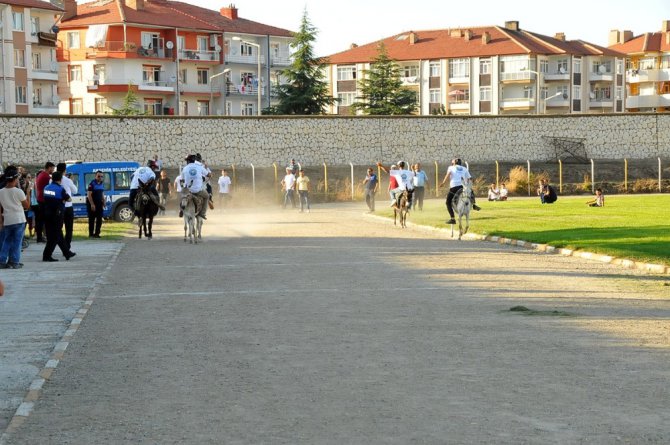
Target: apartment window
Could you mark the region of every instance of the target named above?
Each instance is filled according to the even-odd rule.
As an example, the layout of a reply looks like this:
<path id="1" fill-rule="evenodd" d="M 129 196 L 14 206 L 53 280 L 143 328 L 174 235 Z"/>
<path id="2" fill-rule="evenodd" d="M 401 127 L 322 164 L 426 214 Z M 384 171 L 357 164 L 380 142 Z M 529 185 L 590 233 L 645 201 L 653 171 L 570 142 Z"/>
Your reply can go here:
<path id="1" fill-rule="evenodd" d="M 144 105 L 143 103 L 144 111 L 147 115 L 162 115 L 162 99 L 144 99 Z"/>
<path id="2" fill-rule="evenodd" d="M 564 74 L 569 72 L 568 66 L 569 63 L 567 58 L 565 59 L 559 59 L 557 62 L 557 72 L 563 74 Z"/>
<path id="3" fill-rule="evenodd" d="M 42 70 L 42 63 L 41 54 L 36 52 L 32 52 L 32 69 L 35 70 Z"/>
<path id="4" fill-rule="evenodd" d="M 149 53 L 154 53 L 159 49 L 160 45 L 160 33 L 141 32 L 141 37 L 142 47 L 145 49 L 150 49 Z"/>
<path id="5" fill-rule="evenodd" d="M 273 57 L 279 57 L 280 53 L 280 44 L 275 42 L 271 42 L 270 45 L 270 52 Z"/>
<path id="6" fill-rule="evenodd" d="M 610 73 L 612 72 L 611 67 L 611 61 L 593 61 L 592 66 L 592 72 L 598 74 L 603 74 Z"/>
<path id="7" fill-rule="evenodd" d="M 208 46 L 208 37 L 204 36 L 198 36 L 197 41 L 197 48 L 199 52 L 203 52 L 208 51 L 209 47 Z"/>
<path id="8" fill-rule="evenodd" d="M 107 104 L 107 99 L 103 97 L 98 97 L 100 98 L 95 98 L 95 114 L 107 114 L 108 109 Z"/>
<path id="9" fill-rule="evenodd" d="M 581 98 L 581 86 L 576 85 L 574 86 L 573 87 L 573 95 L 572 95 L 575 100 L 580 100 Z"/>
<path id="10" fill-rule="evenodd" d="M 243 42 L 240 45 L 240 47 L 241 55 L 246 56 L 252 56 L 254 47 Z"/>
<path id="11" fill-rule="evenodd" d="M 549 61 L 547 60 L 540 60 L 539 63 L 539 72 L 545 74 L 549 72 Z"/>
<path id="12" fill-rule="evenodd" d="M 228 116 L 232 115 L 232 106 L 230 102 L 226 102 L 226 106 L 225 115 L 229 115 Z"/>
<path id="13" fill-rule="evenodd" d="M 151 84 L 156 85 L 157 82 L 161 81 L 161 66 L 143 66 L 143 82 L 146 84 Z"/>
<path id="14" fill-rule="evenodd" d="M 180 51 L 184 50 L 185 48 L 185 36 L 178 36 L 177 39 L 177 50 Z"/>
<path id="15" fill-rule="evenodd" d="M 355 80 L 357 77 L 356 66 L 338 66 L 337 71 L 337 80 L 342 81 Z"/>
<path id="16" fill-rule="evenodd" d="M 568 96 L 569 91 L 569 87 L 566 85 L 556 86 L 556 93 L 562 95 L 559 97 L 562 97 L 567 98 Z"/>
<path id="17" fill-rule="evenodd" d="M 661 68 L 664 69 L 669 69 L 670 67 L 670 55 L 663 55 L 661 59 Z"/>
<path id="18" fill-rule="evenodd" d="M 198 68 L 197 73 L 198 81 L 198 85 L 207 85 L 209 80 L 209 70 L 207 69 Z"/>
<path id="19" fill-rule="evenodd" d="M 40 32 L 40 28 L 39 23 L 40 25 L 39 18 L 37 17 L 31 17 L 31 33 L 34 37 L 36 34 Z"/>
<path id="20" fill-rule="evenodd" d="M 469 77 L 470 70 L 470 66 L 469 59 L 465 58 L 461 59 L 449 59 L 449 78 L 458 78 Z"/>
<path id="21" fill-rule="evenodd" d="M 187 69 L 180 69 L 179 72 L 179 81 L 180 83 L 185 84 L 188 82 Z"/>
<path id="22" fill-rule="evenodd" d="M 252 103 L 242 103 L 241 106 L 241 115 L 246 116 L 251 116 L 255 115 L 254 108 L 254 104 Z"/>
<path id="23" fill-rule="evenodd" d="M 179 114 L 182 116 L 187 116 L 188 114 L 188 102 L 186 101 L 180 101 L 179 104 Z"/>
<path id="24" fill-rule="evenodd" d="M 102 64 L 97 64 L 93 66 L 93 70 L 94 76 L 93 75 L 94 84 L 96 85 L 103 84 L 105 83 L 106 71 L 106 65 Z"/>
<path id="25" fill-rule="evenodd" d="M 647 58 L 640 60 L 640 69 L 645 70 L 651 70 L 655 69 L 656 59 L 654 58 Z"/>
<path id="26" fill-rule="evenodd" d="M 419 67 L 416 65 L 409 65 L 411 66 L 407 66 L 401 67 L 401 77 L 410 78 L 414 77 L 418 77 Z"/>
<path id="27" fill-rule="evenodd" d="M 535 60 L 530 59 L 526 56 L 505 56 L 501 58 L 500 65 L 500 69 L 501 73 L 516 73 L 535 70 Z"/>
<path id="28" fill-rule="evenodd" d="M 352 92 L 346 92 L 342 93 L 338 93 L 338 106 L 345 107 L 351 106 L 355 101 L 356 93 Z"/>
<path id="29" fill-rule="evenodd" d="M 20 12 L 13 11 L 12 14 L 13 26 L 13 30 L 18 31 L 24 31 L 24 13 Z"/>
<path id="30" fill-rule="evenodd" d="M 616 87 L 616 100 L 622 100 L 623 98 L 623 87 Z"/>
<path id="31" fill-rule="evenodd" d="M 21 49 L 17 49 L 15 50 L 14 51 L 14 66 L 18 68 L 25 68 L 25 51 Z"/>
<path id="32" fill-rule="evenodd" d="M 624 69 L 624 65 L 623 60 L 617 60 L 616 63 L 616 73 L 619 74 L 623 74 Z"/>
<path id="33" fill-rule="evenodd" d="M 205 116 L 209 115 L 209 101 L 199 101 L 197 102 L 198 112 L 198 116 Z"/>
<path id="34" fill-rule="evenodd" d="M 492 91 L 491 87 L 480 87 L 480 101 L 491 101 L 492 99 Z"/>
<path id="35" fill-rule="evenodd" d="M 25 86 L 16 86 L 16 103 L 19 104 L 26 104 L 27 102 L 27 90 Z"/>
<path id="36" fill-rule="evenodd" d="M 69 81 L 72 82 L 77 81 L 81 81 L 82 79 L 82 69 L 81 65 L 70 65 L 69 68 Z"/>
<path id="37" fill-rule="evenodd" d="M 540 98 L 544 100 L 546 100 L 549 95 L 548 93 L 549 91 L 548 87 L 541 87 L 540 92 Z"/>
<path id="38" fill-rule="evenodd" d="M 529 99 L 533 99 L 534 97 L 534 87 L 529 87 L 527 86 L 523 88 L 524 94 L 524 98 Z"/>
<path id="39" fill-rule="evenodd" d="M 67 32 L 67 38 L 68 48 L 71 49 L 79 49 L 80 47 L 80 34 L 77 30 L 72 32 Z"/>
<path id="40" fill-rule="evenodd" d="M 611 98 L 611 88 L 609 87 L 605 87 L 601 88 L 597 88 L 593 91 L 592 95 L 592 99 L 597 101 L 610 100 Z"/>
<path id="41" fill-rule="evenodd" d="M 429 94 L 430 100 L 429 98 L 430 103 L 441 103 L 441 89 L 437 88 L 438 89 L 431 89 L 429 90 Z"/>
<path id="42" fill-rule="evenodd" d="M 429 66 L 430 76 L 431 77 L 440 77 L 441 75 L 441 64 L 438 60 L 434 62 L 430 62 Z"/>
<path id="43" fill-rule="evenodd" d="M 33 90 L 33 106 L 41 106 L 42 104 L 42 89 L 38 87 L 34 87 Z"/>
<path id="44" fill-rule="evenodd" d="M 581 73 L 581 59 L 575 59 L 573 63 L 574 71 L 574 73 L 578 73 L 577 74 Z"/>
<path id="45" fill-rule="evenodd" d="M 71 99 L 70 102 L 70 111 L 72 115 L 82 115 L 83 113 L 83 103 L 82 99 Z"/>
<path id="46" fill-rule="evenodd" d="M 481 59 L 480 62 L 480 74 L 491 74 L 491 59 Z"/>

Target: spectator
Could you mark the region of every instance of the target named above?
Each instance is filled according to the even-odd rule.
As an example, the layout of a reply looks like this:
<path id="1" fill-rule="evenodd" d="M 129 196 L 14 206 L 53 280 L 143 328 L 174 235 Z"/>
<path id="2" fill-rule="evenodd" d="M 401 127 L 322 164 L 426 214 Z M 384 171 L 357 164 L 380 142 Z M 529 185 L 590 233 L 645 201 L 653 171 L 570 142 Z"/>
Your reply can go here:
<path id="1" fill-rule="evenodd" d="M 20 262 L 22 241 L 25 231 L 25 210 L 29 208 L 30 204 L 23 190 L 18 187 L 20 173 L 16 167 L 10 166 L 5 170 L 5 177 L 6 183 L 4 188 L 0 189 L 0 200 L 2 227 L 0 238 L 0 269 L 19 269 L 24 265 Z"/>
<path id="2" fill-rule="evenodd" d="M 223 208 L 227 206 L 226 203 L 230 198 L 230 194 L 231 180 L 227 173 L 228 172 L 224 169 L 221 170 L 221 175 L 218 180 L 219 190 L 219 205 Z"/>
<path id="3" fill-rule="evenodd" d="M 52 257 L 53 252 L 56 246 L 58 246 L 66 260 L 68 260 L 76 255 L 65 243 L 62 232 L 64 211 L 64 203 L 71 199 L 61 185 L 62 173 L 58 172 L 53 172 L 51 183 L 45 187 L 43 191 L 44 195 L 44 222 L 47 238 L 45 247 L 42 256 L 44 262 L 54 262 L 59 260 Z"/>
<path id="4" fill-rule="evenodd" d="M 158 154 L 154 154 L 154 162 L 158 171 L 162 171 L 163 169 L 163 162 L 160 158 L 159 160 Z"/>
<path id="5" fill-rule="evenodd" d="M 46 162 L 44 169 L 37 175 L 35 183 L 36 197 L 38 205 L 36 214 L 35 215 L 36 223 L 35 221 L 36 242 L 40 243 L 44 242 L 44 206 L 43 189 L 50 183 L 51 175 L 55 170 L 56 165 L 51 162 Z"/>
<path id="6" fill-rule="evenodd" d="M 379 182 L 377 176 L 374 172 L 374 168 L 368 168 L 366 177 L 363 182 L 365 189 L 365 197 L 366 203 L 369 209 L 369 213 L 373 213 L 375 210 L 375 195 L 378 189 Z"/>
<path id="7" fill-rule="evenodd" d="M 163 208 L 164 209 L 159 209 L 159 214 L 165 215 L 165 208 L 169 199 L 172 189 L 172 185 L 171 180 L 168 176 L 166 170 L 161 170 L 159 179 L 158 179 L 156 188 L 159 194 L 159 201 Z"/>
<path id="8" fill-rule="evenodd" d="M 585 203 L 591 207 L 604 207 L 605 198 L 601 188 L 597 188 L 595 192 L 595 194 L 594 199 L 590 200 Z"/>
<path id="9" fill-rule="evenodd" d="M 421 163 L 417 163 L 413 165 L 414 176 L 413 180 L 414 188 L 414 192 L 413 207 L 416 208 L 418 204 L 418 206 L 421 211 L 423 210 L 423 204 L 425 193 L 425 189 L 428 185 L 428 178 L 426 173 L 421 169 Z"/>
<path id="10" fill-rule="evenodd" d="M 101 226 L 102 226 L 103 210 L 105 201 L 104 190 L 104 173 L 98 170 L 95 174 L 95 178 L 89 183 L 87 190 L 87 201 L 86 199 L 88 218 L 89 238 L 100 238 Z"/>
<path id="11" fill-rule="evenodd" d="M 548 184 L 548 180 L 544 179 L 539 181 L 538 194 L 540 197 L 542 204 L 549 204 L 553 203 L 557 200 L 557 196 L 556 192 L 554 188 Z"/>
<path id="12" fill-rule="evenodd" d="M 74 215 L 72 199 L 65 202 L 63 220 L 65 231 L 64 241 L 69 251 L 70 250 L 73 232 Z M 56 167 L 56 171 L 61 173 L 62 175 L 61 185 L 67 194 L 71 197 L 78 194 L 78 188 L 70 178 L 65 174 L 66 168 L 66 163 L 59 163 Z"/>
<path id="13" fill-rule="evenodd" d="M 286 167 L 290 169 L 292 174 L 297 178 L 299 170 L 300 170 L 300 166 L 296 161 L 295 159 L 291 159 L 289 165 Z"/>
<path id="14" fill-rule="evenodd" d="M 500 200 L 502 201 L 506 201 L 508 197 L 508 191 L 506 187 L 505 183 L 501 183 L 501 186 L 499 190 Z"/>
<path id="15" fill-rule="evenodd" d="M 29 209 L 25 211 L 26 220 L 26 224 L 28 229 L 30 239 L 34 236 L 34 227 L 35 211 L 33 207 L 33 203 L 36 208 L 36 200 L 35 196 L 34 183 L 32 179 L 32 175 L 29 173 L 26 174 L 25 187 L 24 192 L 29 201 L 30 205 Z"/>
<path id="16" fill-rule="evenodd" d="M 500 200 L 500 193 L 499 189 L 497 189 L 494 183 L 491 183 L 488 192 L 488 201 L 496 201 Z"/>
<path id="17" fill-rule="evenodd" d="M 285 176 L 281 182 L 282 187 L 284 191 L 284 197 L 283 208 L 285 209 L 288 202 L 290 201 L 293 208 L 297 207 L 294 194 L 296 182 L 296 178 L 292 172 L 291 168 L 287 167 Z"/>
<path id="18" fill-rule="evenodd" d="M 306 207 L 307 213 L 310 213 L 309 190 L 309 185 L 310 181 L 309 177 L 305 176 L 305 172 L 301 169 L 299 172 L 299 176 L 296 180 L 296 185 L 299 196 L 300 204 L 300 213 L 304 212 L 304 207 Z"/>

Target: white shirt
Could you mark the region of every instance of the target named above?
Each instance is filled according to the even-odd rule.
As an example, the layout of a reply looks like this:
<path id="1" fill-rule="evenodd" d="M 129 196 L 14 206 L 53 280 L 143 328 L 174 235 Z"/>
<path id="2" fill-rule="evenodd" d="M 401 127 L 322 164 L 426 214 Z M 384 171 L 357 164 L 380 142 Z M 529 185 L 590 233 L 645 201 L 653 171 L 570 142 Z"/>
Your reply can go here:
<path id="1" fill-rule="evenodd" d="M 192 163 L 185 166 L 182 171 L 181 175 L 184 179 L 185 184 L 185 188 L 189 190 L 192 193 L 199 193 L 203 189 L 204 185 L 204 177 L 207 173 L 204 167 L 196 163 Z"/>
<path id="2" fill-rule="evenodd" d="M 67 194 L 73 197 L 78 193 L 78 188 L 70 178 L 66 176 L 62 176 L 61 185 Z M 64 203 L 65 208 L 74 206 L 72 200 L 70 200 Z"/>
<path id="3" fill-rule="evenodd" d="M 182 183 L 183 179 L 181 175 L 181 174 L 177 176 L 174 182 L 175 189 L 177 193 L 181 193 L 182 191 Z"/>
<path id="4" fill-rule="evenodd" d="M 292 174 L 287 174 L 284 178 L 283 183 L 284 181 L 284 184 L 285 190 L 289 190 L 293 189 L 295 184 L 296 180 L 295 176 Z"/>
<path id="5" fill-rule="evenodd" d="M 219 189 L 219 193 L 229 193 L 230 188 L 231 180 L 229 176 L 224 176 L 222 175 L 218 180 Z"/>
<path id="6" fill-rule="evenodd" d="M 470 179 L 471 177 L 469 172 L 467 168 L 463 166 L 457 165 L 453 165 L 448 168 L 448 173 L 451 173 L 450 178 L 450 186 L 451 188 L 463 185 L 465 179 Z"/>
<path id="7" fill-rule="evenodd" d="M 494 200 L 499 198 L 500 197 L 500 193 L 497 189 L 493 188 L 493 189 L 490 188 L 488 192 L 488 199 L 490 200 Z"/>
<path id="8" fill-rule="evenodd" d="M 7 226 L 26 222 L 24 210 L 22 203 L 26 198 L 25 194 L 19 187 L 13 187 L 11 188 L 6 188 L 0 189 L 0 205 L 4 210 L 4 225 Z"/>
<path id="9" fill-rule="evenodd" d="M 155 179 L 155 173 L 148 167 L 141 167 L 134 172 L 131 181 L 130 190 L 139 189 L 139 180 L 144 184 L 148 183 L 150 180 Z"/>
<path id="10" fill-rule="evenodd" d="M 413 190 L 414 186 L 413 181 L 415 175 L 412 171 L 406 170 L 393 170 L 389 171 L 390 175 L 395 177 L 398 183 L 398 188 L 402 190 Z"/>
<path id="11" fill-rule="evenodd" d="M 500 192 L 500 197 L 507 197 L 508 195 L 508 190 L 504 187 L 500 189 L 499 194 Z"/>

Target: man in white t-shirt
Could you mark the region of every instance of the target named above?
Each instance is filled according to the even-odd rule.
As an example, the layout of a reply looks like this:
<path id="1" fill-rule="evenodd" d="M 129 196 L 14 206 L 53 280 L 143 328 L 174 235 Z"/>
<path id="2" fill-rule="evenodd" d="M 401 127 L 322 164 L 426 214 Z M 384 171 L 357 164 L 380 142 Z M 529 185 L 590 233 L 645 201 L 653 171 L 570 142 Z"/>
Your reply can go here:
<path id="1" fill-rule="evenodd" d="M 154 172 L 151 166 L 154 165 L 151 159 L 146 167 L 141 167 L 134 172 L 131 178 L 129 197 L 129 206 L 133 212 L 133 215 L 136 216 L 135 211 L 135 200 L 140 186 L 154 182 L 156 177 Z M 151 187 L 149 195 L 154 202 L 161 210 L 165 210 L 165 207 L 160 204 L 160 199 L 154 185 L 151 185 Z"/>
<path id="2" fill-rule="evenodd" d="M 388 169 L 379 162 L 376 165 L 396 179 L 398 185 L 396 188 L 389 191 L 391 198 L 391 207 L 396 206 L 397 198 L 399 194 L 406 190 L 410 192 L 408 198 L 408 207 L 411 208 L 412 204 L 412 198 L 414 187 L 414 179 L 415 175 L 413 171 L 408 168 L 407 164 L 403 161 L 400 161 L 396 164 L 398 168 L 394 170 L 392 169 Z"/>
<path id="3" fill-rule="evenodd" d="M 281 183 L 283 189 L 285 193 L 284 196 L 283 208 L 285 208 L 289 200 L 294 208 L 298 207 L 297 206 L 294 193 L 296 184 L 296 176 L 292 173 L 291 168 L 287 167 L 285 176 Z"/>
<path id="4" fill-rule="evenodd" d="M 65 232 L 64 241 L 68 249 L 70 249 L 72 240 L 74 216 L 72 199 L 65 202 L 64 207 L 63 221 Z M 70 197 L 72 197 L 78 194 L 78 188 L 70 178 L 66 174 L 66 163 L 58 163 L 55 169 L 63 174 L 61 181 L 61 186 Z"/>
<path id="5" fill-rule="evenodd" d="M 195 155 L 190 155 L 186 158 L 187 164 L 182 170 L 181 175 L 184 181 L 184 187 L 182 193 L 182 197 L 187 191 L 203 200 L 199 209 L 199 213 L 202 218 L 206 220 L 207 206 L 208 208 L 209 195 L 205 187 L 205 179 L 208 174 L 203 165 L 199 163 L 196 163 L 196 159 Z M 180 217 L 183 216 L 183 211 L 180 211 Z M 184 203 L 184 199 L 182 199 L 182 210 Z"/>
<path id="6" fill-rule="evenodd" d="M 225 169 L 222 169 L 220 178 L 218 179 L 219 191 L 219 204 L 222 208 L 226 205 L 226 201 L 230 200 L 230 192 L 231 180 L 227 173 Z"/>
<path id="7" fill-rule="evenodd" d="M 471 175 L 466 167 L 462 165 L 462 161 L 459 157 L 452 160 L 452 164 L 449 168 L 440 186 L 444 186 L 449 179 L 450 185 L 450 189 L 447 195 L 446 203 L 447 209 L 450 215 L 450 220 L 447 221 L 447 224 L 456 224 L 454 211 L 452 207 L 454 198 L 457 192 L 463 188 L 463 184 L 471 179 Z M 475 203 L 475 197 L 473 192 L 471 198 L 473 210 L 481 210 Z"/>

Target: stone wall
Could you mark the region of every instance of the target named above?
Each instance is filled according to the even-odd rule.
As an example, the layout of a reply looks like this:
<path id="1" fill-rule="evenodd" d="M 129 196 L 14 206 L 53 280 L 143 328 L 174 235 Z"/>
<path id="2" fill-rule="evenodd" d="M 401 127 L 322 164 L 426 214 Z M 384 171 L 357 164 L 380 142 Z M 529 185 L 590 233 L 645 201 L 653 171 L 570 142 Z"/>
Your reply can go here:
<path id="1" fill-rule="evenodd" d="M 1 161 L 36 165 L 48 160 L 57 161 L 75 159 L 90 161 L 113 160 L 136 160 L 142 162 L 155 153 L 169 165 L 178 166 L 186 153 L 200 152 L 210 165 L 268 166 L 275 162 L 284 166 L 292 156 L 304 165 L 320 165 L 325 162 L 331 165 L 365 165 L 377 160 L 389 163 L 398 159 L 427 162 L 447 160 L 457 155 L 471 162 L 499 161 L 506 162 L 555 160 L 555 150 L 546 137 L 583 138 L 587 157 L 597 159 L 621 159 L 670 158 L 670 114 L 628 114 L 617 115 L 529 116 L 455 117 L 451 116 L 393 117 L 346 117 L 330 116 L 308 117 L 157 117 L 125 118 L 102 116 L 0 116 L 0 139 Z"/>

